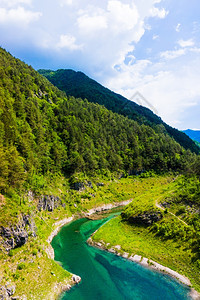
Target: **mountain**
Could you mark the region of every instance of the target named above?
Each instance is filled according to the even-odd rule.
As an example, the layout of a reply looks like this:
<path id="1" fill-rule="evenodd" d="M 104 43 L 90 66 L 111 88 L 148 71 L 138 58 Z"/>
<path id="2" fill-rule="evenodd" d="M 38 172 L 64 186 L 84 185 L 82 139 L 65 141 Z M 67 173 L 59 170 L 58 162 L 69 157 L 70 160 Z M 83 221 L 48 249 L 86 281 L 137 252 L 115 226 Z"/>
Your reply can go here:
<path id="1" fill-rule="evenodd" d="M 145 125 L 113 112 L 98 104 L 91 103 L 85 100 L 68 97 L 51 84 L 48 80 L 29 66 L 12 56 L 4 50 L 0 48 L 0 126 L 1 130 L 0 149 L 0 192 L 6 191 L 8 186 L 21 189 L 27 184 L 32 185 L 37 174 L 44 176 L 50 173 L 60 173 L 68 176 L 76 172 L 102 172 L 106 170 L 113 172 L 124 172 L 134 173 L 139 171 L 152 169 L 162 171 L 181 169 L 185 163 L 185 157 L 188 153 L 161 128 Z M 145 110 L 154 117 L 150 110 Z"/>
<path id="2" fill-rule="evenodd" d="M 183 132 L 188 135 L 191 139 L 199 143 L 200 143 L 200 130 L 196 130 L 186 129 L 188 130 L 184 130 Z"/>
<path id="3" fill-rule="evenodd" d="M 118 94 L 115 93 L 104 87 L 81 72 L 76 72 L 72 70 L 66 70 L 62 69 L 57 71 L 47 70 L 39 70 L 38 72 L 47 78 L 49 81 L 67 94 L 78 98 L 86 99 L 90 102 L 97 103 L 105 106 L 109 110 L 128 117 L 129 119 L 133 119 L 141 124 L 149 125 L 157 132 L 163 132 L 170 135 L 172 137 L 181 145 L 186 149 L 190 149 L 192 152 L 199 153 L 199 148 L 188 136 L 163 122 L 160 117 L 159 117 L 150 110 L 131 101 Z"/>

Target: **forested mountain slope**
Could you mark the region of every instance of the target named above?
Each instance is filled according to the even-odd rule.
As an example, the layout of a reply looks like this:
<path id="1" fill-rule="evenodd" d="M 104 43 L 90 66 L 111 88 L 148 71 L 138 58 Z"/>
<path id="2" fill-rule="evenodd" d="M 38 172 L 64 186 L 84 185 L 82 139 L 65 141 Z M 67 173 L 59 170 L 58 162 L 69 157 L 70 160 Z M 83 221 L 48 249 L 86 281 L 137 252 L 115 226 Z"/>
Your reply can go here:
<path id="1" fill-rule="evenodd" d="M 194 152 L 199 153 L 199 147 L 186 135 L 178 130 L 173 128 L 162 121 L 161 118 L 156 115 L 150 110 L 142 106 L 138 105 L 132 101 L 128 100 L 120 95 L 115 93 L 104 87 L 81 72 L 76 72 L 72 70 L 65 70 L 61 69 L 56 71 L 46 70 L 39 70 L 40 73 L 48 78 L 49 82 L 50 81 L 61 90 L 65 91 L 67 95 L 69 95 L 86 99 L 91 102 L 97 103 L 103 105 L 108 109 L 112 111 L 128 117 L 129 118 L 137 121 L 141 124 L 150 125 L 157 132 L 163 131 L 171 136 L 186 149 L 189 149 Z"/>
<path id="2" fill-rule="evenodd" d="M 27 180 L 30 184 L 34 174 L 46 174 L 51 172 L 69 175 L 77 171 L 92 172 L 107 170 L 134 172 L 152 169 L 161 171 L 182 169 L 191 154 L 185 150 L 167 134 L 156 131 L 151 127 L 129 119 L 109 111 L 100 105 L 72 97 L 66 97 L 46 79 L 32 68 L 19 60 L 14 58 L 4 50 L 0 48 L 0 132 L 1 136 L 0 151 L 0 190 L 5 192 L 9 185 L 20 189 Z"/>

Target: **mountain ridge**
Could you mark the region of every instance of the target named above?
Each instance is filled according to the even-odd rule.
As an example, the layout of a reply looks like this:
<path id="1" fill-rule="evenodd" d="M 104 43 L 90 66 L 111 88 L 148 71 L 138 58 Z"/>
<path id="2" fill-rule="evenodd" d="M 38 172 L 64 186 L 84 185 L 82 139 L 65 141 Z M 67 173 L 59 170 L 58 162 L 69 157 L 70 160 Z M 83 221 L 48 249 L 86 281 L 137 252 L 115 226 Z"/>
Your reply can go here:
<path id="1" fill-rule="evenodd" d="M 168 134 L 172 137 L 185 148 L 191 150 L 192 152 L 199 153 L 199 147 L 185 134 L 163 122 L 161 118 L 155 114 L 149 109 L 137 104 L 114 92 L 103 86 L 83 73 L 79 71 L 77 72 L 70 69 L 60 69 L 56 71 L 39 69 L 38 72 L 44 76 L 53 84 L 63 91 L 68 95 L 78 98 L 86 99 L 90 102 L 99 103 L 97 104 L 103 105 L 109 110 L 128 117 L 129 118 L 135 120 L 141 124 L 145 124 L 150 126 L 158 132 L 164 132 Z"/>
<path id="2" fill-rule="evenodd" d="M 196 142 L 200 143 L 200 130 L 196 130 L 188 129 L 187 130 L 183 130 L 183 132 L 189 136 L 189 137 L 195 141 L 198 141 Z"/>

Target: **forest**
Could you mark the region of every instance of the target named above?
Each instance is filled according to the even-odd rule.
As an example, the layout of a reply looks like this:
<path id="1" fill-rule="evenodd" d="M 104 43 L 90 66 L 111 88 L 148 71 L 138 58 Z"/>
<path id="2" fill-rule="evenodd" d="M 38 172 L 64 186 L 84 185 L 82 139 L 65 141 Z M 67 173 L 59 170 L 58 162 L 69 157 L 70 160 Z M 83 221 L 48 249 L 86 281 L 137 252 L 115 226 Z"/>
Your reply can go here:
<path id="1" fill-rule="evenodd" d="M 182 146 L 186 149 L 190 149 L 192 152 L 199 153 L 199 147 L 195 145 L 195 142 L 190 139 L 187 135 L 163 122 L 161 118 L 154 113 L 149 109 L 134 102 L 127 99 L 120 95 L 113 92 L 87 76 L 81 72 L 76 72 L 72 70 L 68 69 L 61 69 L 56 71 L 48 70 L 38 70 L 39 73 L 43 75 L 51 82 L 61 90 L 65 92 L 68 95 L 73 96 L 77 98 L 87 99 L 89 102 L 96 103 L 103 105 L 109 110 L 128 117 L 128 118 L 136 121 L 140 124 L 148 125 L 154 129 L 156 133 L 164 133 L 168 134 L 172 137 Z"/>
<path id="2" fill-rule="evenodd" d="M 50 174 L 61 174 L 67 177 L 80 171 L 89 174 L 112 172 L 120 174 L 136 174 L 146 171 L 153 170 L 157 172 L 176 171 L 183 171 L 193 164 L 197 158 L 196 154 L 185 148 L 178 143 L 167 133 L 162 124 L 157 124 L 156 130 L 150 126 L 113 112 L 98 104 L 70 96 L 59 90 L 30 66 L 13 57 L 1 47 L 0 52 L 0 146 L 0 193 L 6 193 L 11 188 L 22 190 L 34 185 L 35 179 Z"/>

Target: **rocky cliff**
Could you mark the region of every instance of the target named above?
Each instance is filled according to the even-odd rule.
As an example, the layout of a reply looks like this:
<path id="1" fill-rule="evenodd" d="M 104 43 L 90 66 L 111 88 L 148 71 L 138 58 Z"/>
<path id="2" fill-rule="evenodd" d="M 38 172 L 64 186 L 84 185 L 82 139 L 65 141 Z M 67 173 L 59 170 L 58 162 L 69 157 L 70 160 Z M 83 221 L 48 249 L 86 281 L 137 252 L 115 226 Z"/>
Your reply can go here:
<path id="1" fill-rule="evenodd" d="M 1 226 L 0 229 L 0 238 L 1 236 L 0 243 L 1 248 L 3 247 L 8 252 L 12 249 L 19 247 L 20 247 L 26 243 L 29 235 L 36 236 L 35 231 L 35 225 L 33 220 L 30 215 L 19 215 L 17 224 L 8 226 L 8 227 Z"/>
<path id="2" fill-rule="evenodd" d="M 57 196 L 51 195 L 44 195 L 39 198 L 38 207 L 38 209 L 39 211 L 44 210 L 52 212 L 55 209 L 62 205 L 64 207 L 65 207 L 65 203 L 62 203 L 61 199 Z"/>

